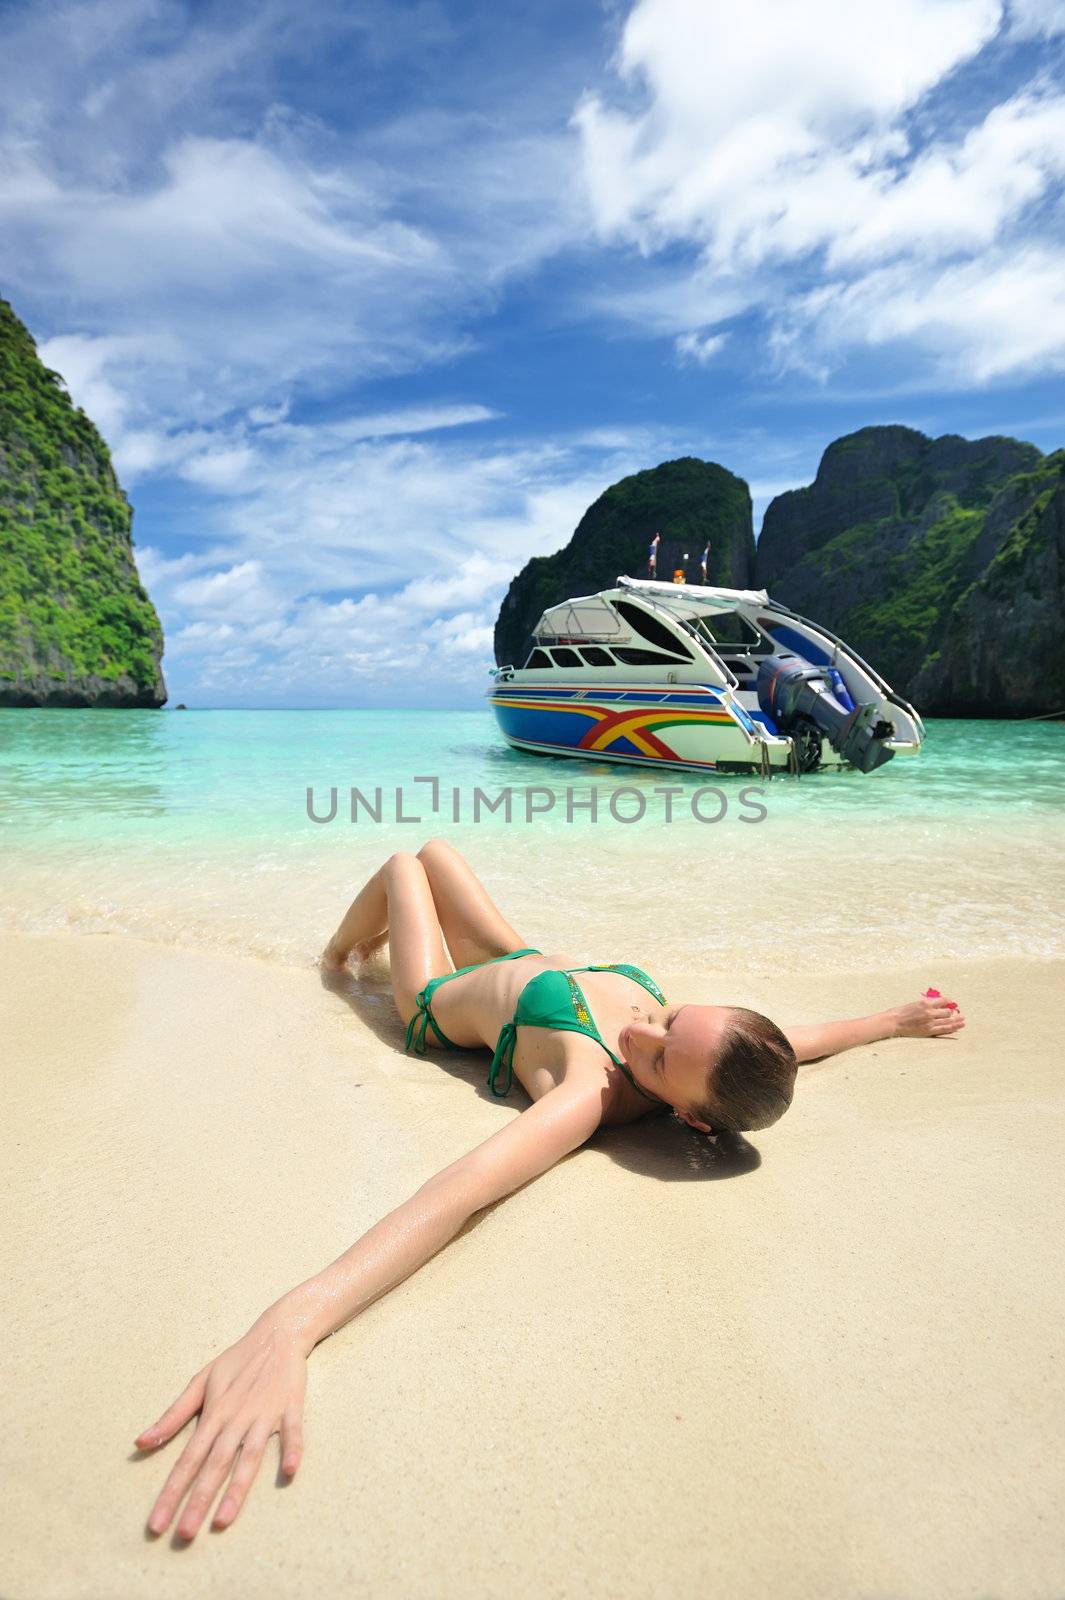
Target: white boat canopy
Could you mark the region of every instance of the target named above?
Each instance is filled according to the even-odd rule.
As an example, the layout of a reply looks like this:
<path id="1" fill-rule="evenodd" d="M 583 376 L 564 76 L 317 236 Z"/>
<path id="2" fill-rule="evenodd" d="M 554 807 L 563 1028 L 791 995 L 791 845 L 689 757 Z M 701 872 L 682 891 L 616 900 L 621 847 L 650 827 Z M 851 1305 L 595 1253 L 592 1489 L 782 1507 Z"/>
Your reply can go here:
<path id="1" fill-rule="evenodd" d="M 602 641 L 629 639 L 630 634 L 609 602 L 618 596 L 616 590 L 569 599 L 545 610 L 533 631 L 537 640 Z M 764 606 L 771 603 L 765 590 L 745 590 L 667 582 L 619 576 L 617 583 L 619 589 L 642 595 L 680 616 L 712 615 L 730 612 L 741 606 Z"/>
<path id="2" fill-rule="evenodd" d="M 692 601 L 700 602 L 698 609 L 734 609 L 740 605 L 764 606 L 770 603 L 767 590 L 733 589 L 705 585 L 679 584 L 661 580 L 639 579 L 620 575 L 617 579 L 617 586 L 646 594 L 653 598 L 671 601 L 683 605 Z"/>

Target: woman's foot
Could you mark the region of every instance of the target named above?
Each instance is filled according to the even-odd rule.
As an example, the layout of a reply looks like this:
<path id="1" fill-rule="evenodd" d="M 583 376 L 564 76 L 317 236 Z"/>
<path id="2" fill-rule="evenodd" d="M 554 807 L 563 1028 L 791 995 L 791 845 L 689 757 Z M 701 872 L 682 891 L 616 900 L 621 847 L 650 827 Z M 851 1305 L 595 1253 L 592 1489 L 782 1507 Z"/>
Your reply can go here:
<path id="1" fill-rule="evenodd" d="M 322 970 L 331 973 L 341 973 L 348 971 L 348 956 L 339 953 L 331 939 L 319 957 L 319 965 Z M 368 940 L 356 941 L 349 954 L 356 962 L 361 963 L 369 959 L 377 949 L 387 942 L 388 934 L 386 930 Z"/>
<path id="2" fill-rule="evenodd" d="M 338 954 L 331 940 L 320 955 L 318 964 L 323 971 L 330 973 L 340 973 L 346 971 L 346 958 Z"/>
<path id="3" fill-rule="evenodd" d="M 888 1014 L 893 1024 L 893 1032 L 895 1037 L 944 1037 L 952 1035 L 965 1026 L 965 1020 L 956 1004 L 945 997 L 938 994 L 934 997 L 922 996 L 919 1000 L 893 1008 Z"/>

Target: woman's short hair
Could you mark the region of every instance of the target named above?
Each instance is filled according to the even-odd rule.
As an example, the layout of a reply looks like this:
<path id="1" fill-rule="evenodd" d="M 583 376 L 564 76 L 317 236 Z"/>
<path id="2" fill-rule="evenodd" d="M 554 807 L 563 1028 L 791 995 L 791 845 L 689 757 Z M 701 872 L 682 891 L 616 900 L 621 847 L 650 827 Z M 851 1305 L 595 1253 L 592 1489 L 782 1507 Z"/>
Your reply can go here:
<path id="1" fill-rule="evenodd" d="M 711 1126 L 737 1132 L 762 1130 L 777 1121 L 787 1110 L 792 1100 L 798 1062 L 792 1045 L 777 1025 L 765 1015 L 745 1008 L 728 1007 L 729 1016 L 720 1049 L 708 1074 L 706 1102 L 695 1114 Z"/>

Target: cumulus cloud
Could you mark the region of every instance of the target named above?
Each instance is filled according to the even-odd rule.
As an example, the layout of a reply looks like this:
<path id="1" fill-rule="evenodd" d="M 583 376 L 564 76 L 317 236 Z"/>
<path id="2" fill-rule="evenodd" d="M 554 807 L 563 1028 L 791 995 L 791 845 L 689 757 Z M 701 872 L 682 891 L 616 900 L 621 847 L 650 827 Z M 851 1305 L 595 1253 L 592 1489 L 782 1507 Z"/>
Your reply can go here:
<path id="1" fill-rule="evenodd" d="M 1003 285 L 978 292 L 982 256 L 1023 239 L 1064 268 L 1059 202 L 1065 167 L 1065 93 L 1037 77 L 986 105 L 986 88 L 959 89 L 965 67 L 987 52 L 1005 52 L 1016 36 L 1065 32 L 1065 7 L 1042 0 L 1005 7 L 997 0 L 900 0 L 888 7 L 856 9 L 845 0 L 815 0 L 800 8 L 781 0 L 753 0 L 738 11 L 696 0 L 639 0 L 627 18 L 616 61 L 619 90 L 587 94 L 574 115 L 583 148 L 587 188 L 602 239 L 634 244 L 645 257 L 681 245 L 692 249 L 687 306 L 677 291 L 676 275 L 628 304 L 671 324 L 680 357 L 696 357 L 690 299 L 722 292 L 765 314 L 778 356 L 790 352 L 808 369 L 826 371 L 850 349 L 895 339 L 929 355 L 943 380 L 962 383 L 1032 368 L 1035 355 L 1016 324 L 1041 315 L 1037 302 L 1021 317 L 982 316 Z M 1043 366 L 1060 366 L 1052 276 L 1033 269 L 1021 275 L 1051 324 Z M 830 329 L 826 306 L 845 311 Z M 925 302 L 905 312 L 906 293 Z M 893 298 L 886 308 L 877 297 L 887 286 Z"/>

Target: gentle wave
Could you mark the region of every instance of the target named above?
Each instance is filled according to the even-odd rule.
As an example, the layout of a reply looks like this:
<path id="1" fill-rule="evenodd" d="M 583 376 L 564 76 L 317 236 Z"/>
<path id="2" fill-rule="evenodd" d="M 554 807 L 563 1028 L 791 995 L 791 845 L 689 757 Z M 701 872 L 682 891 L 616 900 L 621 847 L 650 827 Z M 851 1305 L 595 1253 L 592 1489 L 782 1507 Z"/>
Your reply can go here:
<path id="1" fill-rule="evenodd" d="M 360 884 L 386 855 L 442 833 L 466 853 L 509 918 L 533 944 L 599 959 L 631 959 L 694 974 L 703 969 L 837 971 L 849 965 L 1022 956 L 1039 959 L 1065 954 L 1065 730 L 1058 724 L 933 723 L 923 756 L 870 774 L 828 774 L 761 785 L 735 777 L 709 785 L 698 777 L 515 754 L 500 745 L 482 713 L 289 712 L 115 713 L 0 711 L 0 834 L 5 880 L 0 925 L 9 929 L 131 934 L 169 943 L 235 951 L 310 966 Z M 498 814 L 470 822 L 473 790 L 514 790 L 512 821 Z M 381 788 L 381 822 L 351 821 L 347 794 L 353 783 L 369 798 Z M 339 789 L 337 819 L 326 825 L 308 820 L 307 786 L 326 815 L 331 787 Z M 741 796 L 760 789 L 766 818 L 753 824 Z M 719 822 L 695 820 L 691 799 L 702 789 L 701 816 L 720 814 Z M 592 822 L 586 801 L 594 786 L 601 818 Z M 676 788 L 668 822 L 662 787 Z M 430 785 L 413 779 L 439 778 L 436 810 Z M 539 810 L 524 820 L 529 789 Z M 567 790 L 578 802 L 566 821 Z"/>

